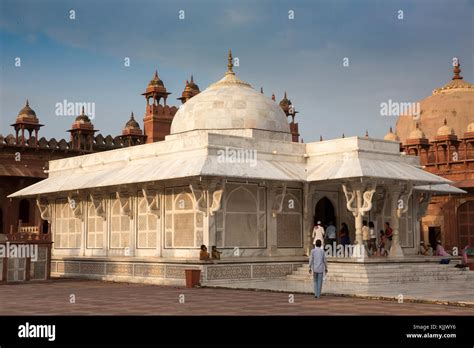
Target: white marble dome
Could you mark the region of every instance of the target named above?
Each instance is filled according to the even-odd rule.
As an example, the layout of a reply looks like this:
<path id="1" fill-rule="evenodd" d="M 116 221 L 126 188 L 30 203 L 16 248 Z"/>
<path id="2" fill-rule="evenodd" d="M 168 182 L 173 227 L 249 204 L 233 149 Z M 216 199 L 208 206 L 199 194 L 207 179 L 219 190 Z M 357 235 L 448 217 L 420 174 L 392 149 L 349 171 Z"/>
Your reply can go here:
<path id="1" fill-rule="evenodd" d="M 171 134 L 175 134 L 195 130 L 218 130 L 241 129 L 255 129 L 285 133 L 290 133 L 289 125 L 285 114 L 276 102 L 253 89 L 250 85 L 236 78 L 235 74 L 231 70 L 226 73 L 224 78 L 209 87 L 183 104 L 175 115 L 171 127 Z"/>

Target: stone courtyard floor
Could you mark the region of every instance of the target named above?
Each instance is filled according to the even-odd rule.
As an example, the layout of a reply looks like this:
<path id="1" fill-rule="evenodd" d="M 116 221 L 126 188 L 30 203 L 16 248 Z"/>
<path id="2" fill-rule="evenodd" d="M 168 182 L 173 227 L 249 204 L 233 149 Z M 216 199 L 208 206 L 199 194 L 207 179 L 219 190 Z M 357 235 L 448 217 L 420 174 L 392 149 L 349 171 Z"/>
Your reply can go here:
<path id="1" fill-rule="evenodd" d="M 448 281 L 426 282 L 417 282 L 398 284 L 383 284 L 379 285 L 371 284 L 370 286 L 359 284 L 345 284 L 330 282 L 323 282 L 323 292 L 327 295 L 352 297 L 382 300 L 390 300 L 397 301 L 401 299 L 406 302 L 441 304 L 471 307 L 471 314 L 474 314 L 474 280 L 446 280 Z M 274 291 L 290 293 L 304 293 L 309 294 L 313 292 L 313 281 L 297 281 L 282 279 L 266 280 L 240 281 L 219 284 L 215 282 L 211 287 L 237 289 L 248 289 Z"/>
<path id="2" fill-rule="evenodd" d="M 438 304 L 412 303 L 407 302 L 401 303 L 395 301 L 326 295 L 317 300 L 310 294 L 292 294 L 280 292 L 214 288 L 209 287 L 189 289 L 181 287 L 105 282 L 89 280 L 80 280 L 63 279 L 42 283 L 29 283 L 0 285 L 0 315 L 474 315 L 474 307 L 447 306 Z M 75 299 L 75 303 L 70 303 L 71 299 Z M 424 289 L 429 292 L 434 289 Z M 290 303 L 293 295 L 294 302 Z"/>

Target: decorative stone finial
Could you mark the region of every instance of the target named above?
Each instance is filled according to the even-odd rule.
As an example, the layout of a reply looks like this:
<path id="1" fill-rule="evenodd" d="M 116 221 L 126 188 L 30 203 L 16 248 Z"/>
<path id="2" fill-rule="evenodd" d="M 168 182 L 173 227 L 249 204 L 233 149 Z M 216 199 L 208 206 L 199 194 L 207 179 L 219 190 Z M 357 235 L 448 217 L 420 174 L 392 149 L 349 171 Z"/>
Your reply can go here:
<path id="1" fill-rule="evenodd" d="M 229 49 L 228 57 L 228 61 L 227 68 L 228 68 L 227 73 L 232 74 L 234 74 L 233 69 L 233 59 L 231 49 Z"/>
<path id="2" fill-rule="evenodd" d="M 368 130 L 366 130 L 365 135 L 366 138 L 370 137 L 369 136 Z"/>
<path id="3" fill-rule="evenodd" d="M 343 132 L 342 134 L 342 138 L 345 138 L 345 134 Z"/>
<path id="4" fill-rule="evenodd" d="M 265 93 L 263 91 L 263 87 L 261 87 L 260 90 L 261 94 Z"/>
<path id="5" fill-rule="evenodd" d="M 457 59 L 456 64 L 455 64 L 453 69 L 454 75 L 452 79 L 453 80 L 460 80 L 464 78 L 461 76 L 460 75 L 461 70 L 460 67 L 459 59 Z"/>
<path id="6" fill-rule="evenodd" d="M 320 137 L 320 141 L 323 141 L 323 138 L 321 134 Z"/>
<path id="7" fill-rule="evenodd" d="M 274 93 L 273 92 L 271 99 L 274 101 L 276 101 L 276 98 Z"/>

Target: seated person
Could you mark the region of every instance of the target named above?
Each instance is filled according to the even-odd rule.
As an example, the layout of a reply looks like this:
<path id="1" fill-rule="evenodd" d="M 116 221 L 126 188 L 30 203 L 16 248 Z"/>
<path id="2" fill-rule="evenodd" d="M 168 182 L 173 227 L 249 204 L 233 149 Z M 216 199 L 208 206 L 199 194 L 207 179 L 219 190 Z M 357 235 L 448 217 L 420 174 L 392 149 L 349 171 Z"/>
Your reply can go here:
<path id="1" fill-rule="evenodd" d="M 463 248 L 462 253 L 462 259 L 461 263 L 456 265 L 455 267 L 460 268 L 465 268 L 469 267 L 468 262 L 468 254 L 471 254 L 472 252 L 469 245 L 467 245 Z"/>
<path id="2" fill-rule="evenodd" d="M 222 254 L 222 252 L 218 251 L 216 247 L 217 246 L 212 246 L 211 251 L 211 255 L 212 259 L 218 259 L 219 261 L 220 257 L 220 254 Z"/>
<path id="3" fill-rule="evenodd" d="M 433 256 L 433 249 L 430 244 L 427 244 L 426 250 L 424 254 L 426 256 Z"/>
<path id="4" fill-rule="evenodd" d="M 441 241 L 438 241 L 436 248 L 436 256 L 452 256 L 448 253 L 447 253 L 441 243 Z"/>
<path id="5" fill-rule="evenodd" d="M 198 258 L 201 260 L 209 260 L 210 258 L 210 256 L 207 250 L 207 247 L 205 245 L 201 245 L 200 257 Z"/>
<path id="6" fill-rule="evenodd" d="M 418 255 L 425 255 L 427 249 L 426 248 L 424 244 L 424 241 L 421 241 L 420 244 L 419 248 Z"/>

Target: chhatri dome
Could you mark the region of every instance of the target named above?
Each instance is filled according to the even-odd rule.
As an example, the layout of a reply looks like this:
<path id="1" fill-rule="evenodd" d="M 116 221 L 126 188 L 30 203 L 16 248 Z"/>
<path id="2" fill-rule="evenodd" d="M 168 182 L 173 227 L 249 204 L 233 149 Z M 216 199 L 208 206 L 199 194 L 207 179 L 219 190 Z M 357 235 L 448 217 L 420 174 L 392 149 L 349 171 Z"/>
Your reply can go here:
<path id="1" fill-rule="evenodd" d="M 174 117 L 171 127 L 171 135 L 196 130 L 223 130 L 256 129 L 284 133 L 291 133 L 285 114 L 277 103 L 266 97 L 260 92 L 255 90 L 247 83 L 238 79 L 233 71 L 232 55 L 229 49 L 228 64 L 228 70 L 223 78 L 192 98 L 182 105 Z"/>
<path id="2" fill-rule="evenodd" d="M 445 118 L 443 126 L 441 126 L 438 130 L 436 135 L 439 136 L 454 135 L 455 133 L 454 129 L 451 127 L 447 125 L 447 121 Z"/>
<path id="3" fill-rule="evenodd" d="M 86 124 L 91 124 L 90 118 L 86 115 L 84 110 L 84 106 L 82 106 L 82 110 L 80 115 L 76 117 L 75 122 L 75 123 Z"/>
<path id="4" fill-rule="evenodd" d="M 467 127 L 466 132 L 471 133 L 473 133 L 474 131 L 474 122 L 470 123 Z"/>
<path id="5" fill-rule="evenodd" d="M 422 130 L 419 127 L 419 123 L 416 123 L 416 129 L 411 132 L 410 133 L 408 139 L 425 139 L 426 137 Z"/>
<path id="6" fill-rule="evenodd" d="M 134 117 L 134 113 L 132 112 L 129 120 L 125 125 L 124 130 L 139 131 L 140 131 L 141 134 L 141 130 L 139 124 L 135 119 Z"/>
<path id="7" fill-rule="evenodd" d="M 21 121 L 31 123 L 38 123 L 38 119 L 34 110 L 29 106 L 29 102 L 27 98 L 25 106 L 21 109 L 17 117 L 17 121 Z"/>
<path id="8" fill-rule="evenodd" d="M 464 80 L 462 76 L 459 61 L 456 61 L 453 70 L 453 76 L 450 82 L 441 87 L 434 90 L 432 95 L 420 101 L 420 114 L 417 118 L 404 115 L 399 117 L 396 127 L 396 132 L 403 144 L 406 139 L 411 138 L 409 133 L 416 129 L 416 122 L 423 130 L 427 139 L 434 140 L 435 136 L 439 136 L 439 131 L 445 135 L 450 135 L 455 134 L 459 137 L 463 136 L 469 124 L 473 122 L 474 118 L 474 85 Z M 449 127 L 443 125 L 446 118 Z"/>
<path id="9" fill-rule="evenodd" d="M 400 140 L 396 133 L 393 133 L 392 127 L 390 126 L 389 132 L 384 136 L 384 140 L 395 141 L 400 141 Z"/>

